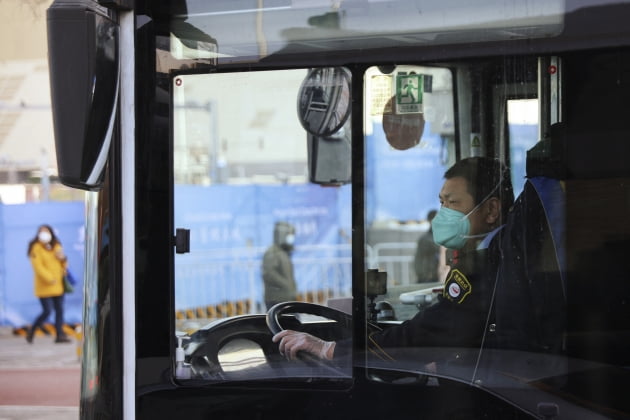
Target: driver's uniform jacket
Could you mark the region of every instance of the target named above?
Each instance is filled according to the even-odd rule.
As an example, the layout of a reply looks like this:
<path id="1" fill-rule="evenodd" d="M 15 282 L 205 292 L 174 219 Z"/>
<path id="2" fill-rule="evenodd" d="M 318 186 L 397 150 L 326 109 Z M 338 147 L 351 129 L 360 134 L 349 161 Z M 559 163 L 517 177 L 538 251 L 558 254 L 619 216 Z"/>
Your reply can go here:
<path id="1" fill-rule="evenodd" d="M 377 357 L 387 360 L 396 359 L 391 353 L 392 348 L 409 347 L 479 347 L 488 323 L 489 312 L 492 305 L 492 296 L 496 281 L 500 258 L 500 228 L 489 235 L 488 246 L 482 242 L 481 248 L 471 251 L 454 253 L 451 268 L 446 278 L 443 291 L 436 303 L 418 312 L 413 318 L 398 325 L 370 333 L 367 340 L 368 351 Z"/>

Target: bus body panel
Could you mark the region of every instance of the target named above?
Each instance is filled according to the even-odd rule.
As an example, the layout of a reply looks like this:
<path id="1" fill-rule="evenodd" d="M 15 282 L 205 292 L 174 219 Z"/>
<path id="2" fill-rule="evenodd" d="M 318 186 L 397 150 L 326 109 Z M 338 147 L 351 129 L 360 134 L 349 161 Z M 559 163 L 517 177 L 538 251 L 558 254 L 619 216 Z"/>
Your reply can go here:
<path id="1" fill-rule="evenodd" d="M 461 2 L 451 2 L 448 16 L 429 28 L 407 27 L 414 19 L 403 19 L 399 27 L 387 26 L 391 19 L 425 11 L 428 18 L 444 12 L 436 2 L 361 2 L 351 5 L 309 5 L 280 1 L 258 6 L 227 2 L 136 2 L 133 12 L 120 12 L 122 63 L 127 63 L 122 76 L 118 122 L 114 129 L 103 189 L 89 217 L 98 219 L 99 238 L 87 263 L 96 274 L 88 281 L 97 303 L 85 309 L 85 342 L 81 418 L 320 418 L 405 417 L 438 418 L 630 418 L 623 391 L 628 382 L 627 269 L 629 190 L 627 99 L 630 63 L 630 34 L 624 18 L 630 10 L 629 2 L 566 2 L 533 2 L 524 25 L 509 9 L 495 12 L 501 19 L 488 23 L 478 12 L 499 5 L 488 0 L 475 11 Z M 558 181 L 562 192 L 563 249 L 543 249 L 545 268 L 531 281 L 537 288 L 527 290 L 516 275 L 496 292 L 510 299 L 492 304 L 492 311 L 536 312 L 536 344 L 557 337 L 560 349 L 522 349 L 512 340 L 502 346 L 490 338 L 475 349 L 432 348 L 396 349 L 397 362 L 374 360 L 367 349 L 371 296 L 365 289 L 366 271 L 377 268 L 388 271 L 387 295 L 401 321 L 409 319 L 444 291 L 421 295 L 423 301 L 399 302 L 419 287 L 411 271 L 409 249 L 426 223 L 424 216 L 436 198 L 444 170 L 455 161 L 474 155 L 494 156 L 511 165 L 513 182 L 523 188 L 516 206 L 524 201 L 546 203 L 542 193 L 532 200 L 533 179 L 540 176 Z M 351 298 L 353 351 L 349 374 L 324 373 L 321 366 L 294 373 L 287 363 L 278 375 L 259 367 L 248 376 L 211 367 L 191 378 L 176 377 L 179 330 L 194 325 L 184 338 L 221 354 L 235 336 L 259 343 L 270 362 L 277 348 L 269 344 L 258 282 L 239 283 L 243 272 L 257 279 L 263 257 L 264 229 L 272 213 L 295 218 L 300 241 L 316 228 L 299 218 L 299 213 L 338 210 L 340 220 L 348 214 L 352 226 L 331 223 L 339 265 L 328 265 L 322 289 L 310 288 L 308 268 L 319 267 L 328 255 L 302 253 L 328 243 L 298 242 L 293 256 L 303 300 L 317 301 L 318 297 Z M 349 169 L 352 177 L 348 193 L 315 190 L 298 171 L 278 157 L 294 148 L 294 113 L 285 110 L 284 89 L 299 85 L 292 77 L 311 68 L 345 68 L 351 75 L 351 116 L 343 127 L 350 143 Z M 404 102 L 413 113 L 423 106 L 421 124 L 407 115 L 399 119 L 420 128 L 421 135 L 407 151 L 387 137 L 385 114 Z M 285 82 L 273 87 L 268 106 L 253 111 L 246 100 L 238 107 L 243 84 L 252 83 L 252 96 L 275 83 L 271 74 Z M 531 209 L 514 208 L 525 221 L 510 228 L 518 237 L 508 255 L 517 255 L 532 219 Z M 190 228 L 190 256 L 174 253 L 176 228 Z M 406 95 L 401 81 L 411 79 L 423 84 L 424 103 Z M 202 138 L 201 147 L 188 145 L 198 160 L 185 163 L 179 143 Z M 315 149 L 304 132 L 300 164 L 307 168 Z M 273 137 L 287 137 L 267 166 L 263 160 Z M 349 285 L 341 293 L 328 280 L 344 272 L 349 267 Z M 514 122 L 530 104 L 537 100 L 536 121 Z M 421 362 L 436 353 L 444 357 L 437 371 Z M 560 272 L 567 277 L 562 286 L 544 282 Z M 275 165 L 287 170 L 271 181 L 267 168 Z M 271 197 L 264 201 L 241 201 L 234 191 L 254 197 Z M 251 148 L 232 152 L 241 134 Z M 240 157 L 241 171 L 222 165 L 224 156 L 229 164 Z M 382 16 L 371 28 L 362 26 L 375 12 Z M 234 297 L 228 286 L 238 283 L 246 292 Z M 243 183 L 244 174 L 253 167 L 261 173 Z M 231 274 L 223 284 L 214 275 L 223 269 Z M 281 114 L 276 131 L 262 129 L 275 124 L 274 111 Z M 312 321 L 313 331 L 326 331 L 326 324 Z M 488 325 L 488 331 L 504 333 L 500 323 Z M 245 218 L 224 203 L 233 199 Z M 227 249 L 207 245 L 213 241 L 230 245 Z M 195 284 L 194 269 L 205 274 Z M 389 215 L 400 217 L 393 229 Z M 191 226 L 175 225 L 181 220 L 191 220 Z M 239 255 L 226 263 L 223 254 Z M 255 218 L 246 213 L 259 205 Z M 381 321 L 381 329 L 398 323 Z M 192 211 L 207 205 L 207 214 Z"/>

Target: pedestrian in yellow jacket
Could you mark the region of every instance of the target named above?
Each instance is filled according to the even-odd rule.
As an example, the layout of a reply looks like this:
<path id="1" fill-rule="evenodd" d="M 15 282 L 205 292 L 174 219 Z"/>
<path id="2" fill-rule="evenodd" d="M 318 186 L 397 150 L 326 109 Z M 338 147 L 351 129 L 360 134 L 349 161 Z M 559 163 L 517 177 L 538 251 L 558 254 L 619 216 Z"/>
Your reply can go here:
<path id="1" fill-rule="evenodd" d="M 63 312 L 64 288 L 63 281 L 67 268 L 67 260 L 62 247 L 52 228 L 48 225 L 41 225 L 38 229 L 37 236 L 30 241 L 28 248 L 28 253 L 34 273 L 34 293 L 39 298 L 43 311 L 37 318 L 29 330 L 26 338 L 28 342 L 32 343 L 35 330 L 45 322 L 51 313 L 54 306 L 55 313 L 56 343 L 71 342 L 63 331 Z"/>

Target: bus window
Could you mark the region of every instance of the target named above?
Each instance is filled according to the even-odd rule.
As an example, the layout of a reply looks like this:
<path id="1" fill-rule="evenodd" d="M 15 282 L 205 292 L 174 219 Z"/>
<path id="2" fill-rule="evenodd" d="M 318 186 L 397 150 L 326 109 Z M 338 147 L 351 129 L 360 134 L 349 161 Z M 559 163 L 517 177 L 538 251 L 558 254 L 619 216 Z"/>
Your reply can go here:
<path id="1" fill-rule="evenodd" d="M 387 291 L 367 295 L 369 318 L 366 343 L 371 380 L 422 383 L 432 376 L 470 382 L 475 376 L 475 361 L 483 355 L 484 333 L 491 311 L 503 229 L 507 224 L 515 193 L 513 181 L 519 179 L 519 192 L 523 189 L 526 150 L 536 143 L 538 110 L 536 95 L 536 60 L 526 56 L 522 59 L 453 63 L 446 67 L 399 65 L 389 69 L 373 67 L 366 72 L 365 98 L 366 190 L 366 252 L 368 266 L 386 277 Z M 524 121 L 534 134 L 533 140 L 513 127 Z M 404 375 L 383 374 L 384 367 L 393 365 L 402 368 Z M 501 74 L 507 66 L 514 71 L 508 76 Z M 482 110 L 493 110 L 491 119 Z M 510 170 L 512 160 L 518 164 Z"/>
<path id="2" fill-rule="evenodd" d="M 365 91 L 366 203 L 366 252 L 368 268 L 387 273 L 387 294 L 377 299 L 393 303 L 397 321 L 410 319 L 417 310 L 413 294 L 419 290 L 430 289 L 438 282 L 438 276 L 420 276 L 414 259 L 419 238 L 430 233 L 427 215 L 441 206 L 438 198 L 443 174 L 452 157 L 455 135 L 453 80 L 451 71 L 447 68 L 406 65 L 399 65 L 391 68 L 370 67 L 365 73 Z M 406 303 L 401 304 L 401 295 Z"/>
<path id="3" fill-rule="evenodd" d="M 415 226 L 420 231 L 425 227 L 414 223 L 423 221 L 427 212 L 439 205 L 438 198 L 440 180 L 449 156 L 449 147 L 453 145 L 454 134 L 453 85 L 450 69 L 400 65 L 384 73 L 377 67 L 368 68 L 365 75 L 365 131 L 367 180 L 366 193 L 368 198 L 367 211 L 367 225 L 374 227 L 392 222 L 408 222 L 411 232 Z M 403 242 L 394 240 L 375 240 L 370 246 L 380 242 Z M 400 278 L 400 284 L 408 284 L 410 280 Z"/>
<path id="4" fill-rule="evenodd" d="M 515 195 L 522 191 L 525 180 L 526 170 L 525 160 L 527 150 L 529 150 L 535 145 L 538 140 L 538 134 L 539 130 L 538 121 L 539 110 L 538 105 L 538 99 L 513 99 L 507 101 L 509 146 L 510 150 L 510 166 Z"/>
<path id="5" fill-rule="evenodd" d="M 455 123 L 453 74 L 449 68 L 411 65 L 399 65 L 391 67 L 371 67 L 365 73 L 365 110 L 366 184 L 365 191 L 366 218 L 365 222 L 366 242 L 365 246 L 369 277 L 378 274 L 387 287 L 380 292 L 367 292 L 369 326 L 366 341 L 367 353 L 392 363 L 398 358 L 388 351 L 397 339 L 390 335 L 390 328 L 400 328 L 400 324 L 413 318 L 437 299 L 437 291 L 443 287 L 443 270 L 447 264 L 445 249 L 435 244 L 432 237 L 430 215 L 441 207 L 439 197 L 444 172 L 454 157 L 456 131 Z M 384 376 L 380 373 L 372 373 L 369 377 L 378 381 L 416 382 L 423 377 L 406 374 Z M 376 337 L 387 336 L 387 343 L 376 342 Z"/>
<path id="6" fill-rule="evenodd" d="M 173 166 L 175 227 L 190 230 L 189 252 L 175 255 L 175 328 L 187 353 L 186 369 L 177 370 L 179 378 L 215 380 L 270 378 L 281 376 L 311 377 L 346 376 L 349 366 L 330 371 L 310 367 L 305 363 L 290 363 L 278 353 L 278 346 L 270 342 L 271 333 L 264 314 L 277 302 L 293 301 L 326 305 L 330 299 L 348 298 L 351 293 L 350 261 L 351 247 L 347 233 L 351 231 L 349 201 L 351 186 L 325 188 L 309 182 L 309 159 L 307 134 L 298 117 L 298 96 L 308 70 L 285 70 L 237 73 L 177 75 L 173 77 Z M 279 327 L 319 332 L 322 328 L 337 339 L 350 333 L 349 326 L 318 313 L 285 314 L 279 317 Z M 343 122 L 327 135 L 332 136 L 343 127 Z"/>

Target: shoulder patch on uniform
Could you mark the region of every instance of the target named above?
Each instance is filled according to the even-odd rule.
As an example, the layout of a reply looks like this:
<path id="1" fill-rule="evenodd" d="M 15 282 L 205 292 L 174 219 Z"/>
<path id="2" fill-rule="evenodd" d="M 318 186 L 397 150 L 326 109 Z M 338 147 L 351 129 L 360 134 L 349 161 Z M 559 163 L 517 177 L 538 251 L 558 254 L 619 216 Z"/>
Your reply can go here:
<path id="1" fill-rule="evenodd" d="M 443 291 L 443 296 L 454 303 L 461 304 L 464 300 L 472 291 L 472 285 L 464 274 L 456 268 L 450 271 L 445 283 Z"/>

